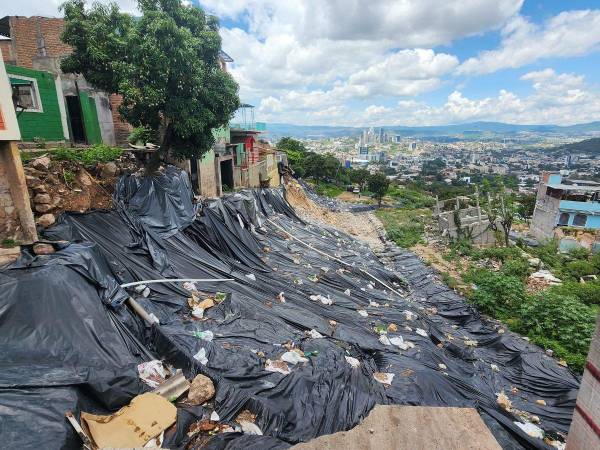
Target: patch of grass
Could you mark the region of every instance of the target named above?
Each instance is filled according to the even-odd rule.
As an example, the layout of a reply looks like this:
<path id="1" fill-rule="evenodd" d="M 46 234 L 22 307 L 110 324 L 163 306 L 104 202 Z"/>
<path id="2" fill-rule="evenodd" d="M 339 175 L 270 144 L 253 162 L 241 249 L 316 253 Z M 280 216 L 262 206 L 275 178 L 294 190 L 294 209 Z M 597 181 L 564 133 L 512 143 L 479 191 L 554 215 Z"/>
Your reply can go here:
<path id="1" fill-rule="evenodd" d="M 418 209 L 432 207 L 435 202 L 434 198 L 422 192 L 395 185 L 391 185 L 389 189 L 387 195 L 393 199 L 398 203 L 398 207 L 402 209 Z"/>
<path id="2" fill-rule="evenodd" d="M 341 194 L 345 190 L 340 187 L 334 184 L 328 183 L 321 183 L 315 186 L 315 192 L 319 195 L 324 195 L 329 197 L 334 198 Z"/>
<path id="3" fill-rule="evenodd" d="M 396 209 L 380 209 L 376 211 L 376 215 L 382 222 L 387 233 L 389 239 L 393 240 L 398 246 L 405 248 L 409 248 L 423 241 L 424 229 L 424 225 L 426 221 L 431 215 L 431 211 L 427 209 L 423 209 L 407 210 L 395 208 Z"/>
<path id="4" fill-rule="evenodd" d="M 459 284 L 457 280 L 448 273 L 446 272 L 442 272 L 441 275 L 442 281 L 449 287 L 453 289 L 455 289 L 458 285 Z"/>
<path id="5" fill-rule="evenodd" d="M 87 148 L 79 149 L 60 147 L 53 150 L 50 156 L 53 160 L 80 162 L 87 166 L 93 165 L 99 162 L 104 163 L 116 160 L 120 157 L 123 151 L 122 149 L 103 144 L 97 144 Z"/>

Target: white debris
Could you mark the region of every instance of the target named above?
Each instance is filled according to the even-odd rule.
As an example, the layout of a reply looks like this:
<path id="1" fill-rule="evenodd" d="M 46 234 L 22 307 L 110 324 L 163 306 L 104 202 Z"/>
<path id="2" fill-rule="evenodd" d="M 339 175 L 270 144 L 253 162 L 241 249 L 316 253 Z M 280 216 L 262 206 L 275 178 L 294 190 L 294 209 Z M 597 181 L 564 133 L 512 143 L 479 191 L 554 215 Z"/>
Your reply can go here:
<path id="1" fill-rule="evenodd" d="M 379 340 L 383 345 L 391 345 L 390 339 L 385 334 L 381 334 L 383 335 L 380 335 Z"/>
<path id="2" fill-rule="evenodd" d="M 378 307 L 381 305 L 378 303 L 373 301 L 369 301 L 369 306 L 374 307 Z"/>
<path id="3" fill-rule="evenodd" d="M 426 337 L 428 337 L 428 335 L 426 331 L 420 328 L 416 328 L 416 333 L 421 336 Z"/>
<path id="4" fill-rule="evenodd" d="M 531 274 L 529 278 L 532 279 L 537 279 L 542 280 L 552 285 L 553 284 L 561 284 L 562 282 L 563 281 L 553 275 L 550 271 L 546 270 L 541 270 Z"/>
<path id="5" fill-rule="evenodd" d="M 147 298 L 150 294 L 150 288 L 147 287 L 143 290 L 142 295 L 143 297 Z"/>
<path id="6" fill-rule="evenodd" d="M 478 345 L 478 342 L 475 340 L 466 339 L 464 342 L 464 343 L 466 346 L 470 346 L 474 347 Z"/>
<path id="7" fill-rule="evenodd" d="M 363 317 L 367 317 L 368 315 L 367 311 L 363 310 L 357 310 L 358 314 L 362 316 Z"/>
<path id="8" fill-rule="evenodd" d="M 205 331 L 197 331 L 193 333 L 194 336 L 205 341 L 209 342 L 213 340 L 214 336 L 213 332 L 209 330 Z"/>
<path id="9" fill-rule="evenodd" d="M 162 361 L 158 360 L 153 360 L 151 361 L 142 363 L 137 366 L 138 373 L 140 378 L 148 385 L 153 388 L 158 387 L 170 374 L 168 370 L 163 365 Z"/>
<path id="10" fill-rule="evenodd" d="M 312 329 L 308 332 L 307 333 L 311 338 L 316 339 L 323 338 L 324 336 L 316 330 L 314 329 Z"/>
<path id="11" fill-rule="evenodd" d="M 247 421 L 240 421 L 239 423 L 241 427 L 243 432 L 246 434 L 259 435 L 263 435 L 263 434 L 259 427 L 255 424 L 251 422 Z"/>
<path id="12" fill-rule="evenodd" d="M 372 283 L 368 283 L 367 286 L 369 289 L 374 289 L 374 285 Z"/>
<path id="13" fill-rule="evenodd" d="M 196 318 L 201 319 L 203 318 L 204 310 L 204 309 L 198 306 L 195 306 L 192 311 L 191 315 Z"/>
<path id="14" fill-rule="evenodd" d="M 221 419 L 216 411 L 214 411 L 211 413 L 210 420 L 214 422 L 217 422 Z"/>
<path id="15" fill-rule="evenodd" d="M 193 291 L 197 290 L 195 283 L 191 282 L 184 282 L 183 284 L 183 288 L 189 291 Z"/>
<path id="16" fill-rule="evenodd" d="M 158 318 L 155 314 L 151 313 L 149 315 L 150 320 L 154 323 L 159 324 L 160 324 L 160 322 Z"/>
<path id="17" fill-rule="evenodd" d="M 245 276 L 250 279 L 254 281 L 256 281 L 256 278 L 254 274 L 246 274 Z"/>
<path id="18" fill-rule="evenodd" d="M 351 295 L 351 291 L 350 289 L 346 289 L 344 292 L 344 294 L 349 296 Z"/>
<path id="19" fill-rule="evenodd" d="M 291 364 L 294 365 L 298 363 L 303 363 L 308 362 L 308 359 L 302 356 L 301 356 L 296 352 L 292 351 L 288 351 L 283 354 L 280 358 L 281 360 Z"/>
<path id="20" fill-rule="evenodd" d="M 527 422 L 528 423 L 522 423 L 517 421 L 513 422 L 523 431 L 530 436 L 536 438 L 543 439 L 544 437 L 544 431 L 539 427 L 531 423 Z"/>
<path id="21" fill-rule="evenodd" d="M 491 364 L 491 369 L 496 372 L 499 372 L 499 367 L 495 364 Z"/>
<path id="22" fill-rule="evenodd" d="M 329 295 L 326 297 L 319 294 L 317 295 L 311 295 L 309 298 L 313 301 L 320 301 L 322 304 L 327 305 L 332 305 L 333 303 L 334 302 L 330 299 Z"/>
<path id="23" fill-rule="evenodd" d="M 206 365 L 208 362 L 208 360 L 206 356 L 206 352 L 205 348 L 201 348 L 194 356 L 194 360 L 195 359 L 201 363 L 202 365 Z"/>
<path id="24" fill-rule="evenodd" d="M 269 359 L 267 359 L 265 363 L 265 370 L 272 372 L 278 372 L 283 374 L 286 375 L 290 373 L 290 370 L 286 363 L 282 361 L 273 361 Z"/>
<path id="25" fill-rule="evenodd" d="M 277 300 L 282 303 L 285 303 L 285 299 L 284 292 L 280 292 L 278 295 Z"/>
<path id="26" fill-rule="evenodd" d="M 141 293 L 146 289 L 146 285 L 145 284 L 135 285 L 134 289 L 137 293 Z"/>
<path id="27" fill-rule="evenodd" d="M 404 310 L 403 313 L 405 316 L 406 320 L 410 321 L 414 320 L 417 316 L 413 312 L 406 310 Z"/>
<path id="28" fill-rule="evenodd" d="M 389 342 L 393 345 L 398 347 L 402 350 L 407 350 L 409 347 L 408 343 L 404 342 L 403 338 L 401 336 L 397 336 L 389 339 Z"/>
<path id="29" fill-rule="evenodd" d="M 360 361 L 357 359 L 349 356 L 345 356 L 345 358 L 347 362 L 352 368 L 356 368 L 360 367 Z"/>
<path id="30" fill-rule="evenodd" d="M 444 364 L 443 363 L 439 363 L 438 365 L 439 369 L 443 370 L 447 370 L 447 366 Z"/>
<path id="31" fill-rule="evenodd" d="M 394 373 L 389 373 L 375 372 L 373 375 L 374 379 L 382 384 L 391 385 L 394 377 Z"/>

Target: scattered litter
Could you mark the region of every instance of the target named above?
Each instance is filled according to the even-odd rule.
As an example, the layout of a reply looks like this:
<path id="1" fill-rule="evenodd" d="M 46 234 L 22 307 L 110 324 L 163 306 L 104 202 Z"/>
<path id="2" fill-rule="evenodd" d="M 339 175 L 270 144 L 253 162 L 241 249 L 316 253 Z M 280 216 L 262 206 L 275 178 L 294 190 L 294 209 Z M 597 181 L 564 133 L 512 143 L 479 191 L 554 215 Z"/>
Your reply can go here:
<path id="1" fill-rule="evenodd" d="M 223 301 L 227 298 L 227 294 L 226 293 L 218 292 L 215 295 L 214 299 L 217 304 L 221 303 Z"/>
<path id="2" fill-rule="evenodd" d="M 407 310 L 404 310 L 403 313 L 405 316 L 406 320 L 411 321 L 415 319 L 416 319 L 417 315 L 412 312 Z"/>
<path id="3" fill-rule="evenodd" d="M 191 315 L 196 318 L 201 319 L 204 317 L 204 309 L 198 306 L 195 306 L 192 311 Z"/>
<path id="4" fill-rule="evenodd" d="M 349 296 L 351 295 L 351 291 L 350 289 L 346 289 L 344 292 L 345 295 Z"/>
<path id="5" fill-rule="evenodd" d="M 265 370 L 272 372 L 278 372 L 283 374 L 286 375 L 290 373 L 290 370 L 288 366 L 285 362 L 281 361 L 273 361 L 269 359 L 267 359 L 265 363 Z"/>
<path id="6" fill-rule="evenodd" d="M 465 345 L 468 346 L 474 347 L 478 345 L 478 342 L 475 340 L 466 339 L 464 342 Z"/>
<path id="7" fill-rule="evenodd" d="M 183 284 L 183 288 L 189 291 L 196 291 L 197 289 L 195 283 L 191 282 L 184 282 Z"/>
<path id="8" fill-rule="evenodd" d="M 337 322 L 334 320 L 329 320 L 329 325 L 333 327 L 337 326 Z"/>
<path id="9" fill-rule="evenodd" d="M 369 306 L 374 307 L 376 308 L 380 306 L 379 303 L 373 301 L 369 301 Z"/>
<path id="10" fill-rule="evenodd" d="M 203 340 L 209 342 L 213 340 L 214 336 L 213 332 L 209 330 L 205 330 L 207 331 L 196 331 L 191 334 L 195 337 Z"/>
<path id="11" fill-rule="evenodd" d="M 240 425 L 242 430 L 245 434 L 258 435 L 263 435 L 263 434 L 259 427 L 255 424 L 251 422 L 247 421 L 240 421 L 238 422 Z"/>
<path id="12" fill-rule="evenodd" d="M 217 422 L 221 419 L 216 411 L 214 411 L 211 413 L 210 420 L 214 422 Z"/>
<path id="13" fill-rule="evenodd" d="M 135 285 L 134 289 L 137 293 L 141 293 L 146 289 L 146 285 L 145 284 Z"/>
<path id="14" fill-rule="evenodd" d="M 391 373 L 375 372 L 373 375 L 374 379 L 379 382 L 386 385 L 391 385 L 395 374 Z"/>
<path id="15" fill-rule="evenodd" d="M 392 323 L 390 323 L 387 328 L 387 331 L 390 332 L 397 332 L 398 328 L 396 324 Z"/>
<path id="16" fill-rule="evenodd" d="M 326 297 L 319 294 L 317 295 L 310 295 L 309 299 L 310 298 L 313 301 L 320 301 L 322 304 L 327 305 L 332 305 L 333 303 L 334 302 L 330 299 L 329 295 Z"/>
<path id="17" fill-rule="evenodd" d="M 534 402 L 539 405 L 546 406 L 546 401 L 542 399 L 538 399 Z"/>
<path id="18" fill-rule="evenodd" d="M 380 335 L 379 340 L 383 345 L 391 345 L 390 339 L 385 334 L 381 334 L 383 335 Z"/>
<path id="19" fill-rule="evenodd" d="M 378 325 L 376 326 L 375 327 L 375 332 L 380 335 L 385 334 L 387 334 L 388 330 L 385 326 L 386 325 Z"/>
<path id="20" fill-rule="evenodd" d="M 554 354 L 553 350 L 551 349 L 546 349 L 545 352 L 547 356 L 552 357 Z"/>
<path id="21" fill-rule="evenodd" d="M 201 348 L 193 357 L 203 365 L 206 365 L 208 362 L 208 360 L 206 356 L 206 352 L 205 348 Z"/>
<path id="22" fill-rule="evenodd" d="M 444 364 L 443 363 L 439 363 L 438 365 L 439 369 L 443 370 L 447 370 L 447 366 Z"/>
<path id="23" fill-rule="evenodd" d="M 363 317 L 367 317 L 368 315 L 367 311 L 363 310 L 357 310 L 358 314 L 362 316 Z"/>
<path id="24" fill-rule="evenodd" d="M 81 413 L 81 420 L 89 432 L 96 446 L 100 448 L 131 448 L 142 447 L 151 439 L 159 435 L 176 421 L 177 409 L 166 399 L 159 395 L 152 393 L 145 393 L 133 398 L 129 405 L 125 406 L 115 413 L 109 416 L 95 415 L 84 412 Z"/>
<path id="25" fill-rule="evenodd" d="M 310 281 L 315 282 L 315 283 L 318 282 L 318 277 L 315 275 L 311 275 L 307 277 Z"/>
<path id="26" fill-rule="evenodd" d="M 284 292 L 280 292 L 277 297 L 277 300 L 281 303 L 285 303 L 285 299 Z"/>
<path id="27" fill-rule="evenodd" d="M 360 367 L 360 361 L 357 359 L 353 357 L 347 356 L 345 356 L 345 358 L 347 362 L 352 368 L 356 368 Z"/>
<path id="28" fill-rule="evenodd" d="M 284 361 L 293 365 L 295 365 L 298 363 L 303 363 L 308 362 L 308 359 L 301 356 L 296 352 L 292 351 L 288 351 L 281 355 L 280 360 Z"/>
<path id="29" fill-rule="evenodd" d="M 190 383 L 185 377 L 180 369 L 178 369 L 175 375 L 172 376 L 165 381 L 151 392 L 155 394 L 160 395 L 170 401 L 174 401 L 177 399 L 190 388 Z"/>
<path id="30" fill-rule="evenodd" d="M 504 409 L 508 411 L 510 411 L 512 407 L 512 403 L 510 399 L 506 396 L 506 395 L 502 390 L 502 392 L 495 394 L 497 395 L 497 399 L 496 400 L 498 405 Z"/>
<path id="31" fill-rule="evenodd" d="M 409 346 L 407 342 L 406 344 L 401 336 L 397 336 L 389 339 L 389 342 L 393 345 L 398 347 L 402 350 L 408 350 Z"/>
<path id="32" fill-rule="evenodd" d="M 158 360 L 153 360 L 151 361 L 142 363 L 137 366 L 137 368 L 140 378 L 148 385 L 153 388 L 157 387 L 171 374 L 163 365 L 162 361 Z"/>
<path id="33" fill-rule="evenodd" d="M 308 332 L 307 333 L 311 338 L 315 339 L 319 339 L 324 337 L 323 335 L 316 330 L 314 329 L 312 329 Z"/>
<path id="34" fill-rule="evenodd" d="M 254 274 L 246 274 L 245 276 L 253 281 L 256 281 L 256 278 Z"/>
<path id="35" fill-rule="evenodd" d="M 543 439 L 544 435 L 544 431 L 539 427 L 531 423 L 522 423 L 517 421 L 513 422 L 523 431 L 530 436 L 536 438 Z"/>
<path id="36" fill-rule="evenodd" d="M 499 367 L 495 364 L 491 364 L 491 369 L 496 372 L 499 372 Z"/>
<path id="37" fill-rule="evenodd" d="M 416 328 L 416 330 L 415 330 L 417 334 L 424 337 L 428 337 L 428 335 L 426 331 L 420 328 Z"/>
<path id="38" fill-rule="evenodd" d="M 147 298 L 150 294 L 150 288 L 147 287 L 143 290 L 142 295 L 143 297 Z"/>

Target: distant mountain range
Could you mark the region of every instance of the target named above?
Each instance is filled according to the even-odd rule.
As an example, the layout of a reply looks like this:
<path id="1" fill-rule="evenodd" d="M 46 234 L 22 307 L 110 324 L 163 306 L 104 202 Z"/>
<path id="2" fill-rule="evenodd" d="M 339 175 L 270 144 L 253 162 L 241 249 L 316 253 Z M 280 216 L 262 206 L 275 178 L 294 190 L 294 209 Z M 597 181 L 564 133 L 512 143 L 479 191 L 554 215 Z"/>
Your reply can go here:
<path id="1" fill-rule="evenodd" d="M 510 124 L 498 122 L 485 122 L 481 121 L 469 123 L 453 125 L 416 127 L 396 126 L 383 126 L 386 133 L 406 137 L 424 138 L 428 137 L 441 140 L 468 139 L 476 139 L 481 137 L 508 136 L 526 133 L 552 135 L 569 135 L 600 134 L 600 121 L 568 126 L 548 125 L 528 125 Z M 365 127 L 348 127 L 305 125 L 296 125 L 277 123 L 270 123 L 266 125 L 271 139 L 276 140 L 284 136 L 300 138 L 326 138 L 350 136 L 358 136 Z M 373 127 L 377 129 L 382 127 Z"/>

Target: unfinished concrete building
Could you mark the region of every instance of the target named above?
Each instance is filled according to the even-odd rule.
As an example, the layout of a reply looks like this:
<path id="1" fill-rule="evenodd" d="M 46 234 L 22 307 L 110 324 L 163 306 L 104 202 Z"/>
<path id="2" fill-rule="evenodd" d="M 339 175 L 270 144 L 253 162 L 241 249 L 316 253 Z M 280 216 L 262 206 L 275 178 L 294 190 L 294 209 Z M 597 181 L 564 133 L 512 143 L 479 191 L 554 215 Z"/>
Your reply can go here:
<path id="1" fill-rule="evenodd" d="M 457 198 L 445 201 L 436 200 L 434 212 L 437 216 L 439 231 L 442 237 L 454 242 L 463 239 L 467 239 L 473 245 L 483 247 L 497 245 L 496 234 L 490 224 L 489 218 L 481 208 L 477 199 L 475 206 L 470 206 L 469 202 L 472 200 L 468 197 L 457 197 Z M 444 211 L 446 203 L 454 203 L 453 209 Z M 497 222 L 497 229 L 500 229 L 500 224 Z"/>

